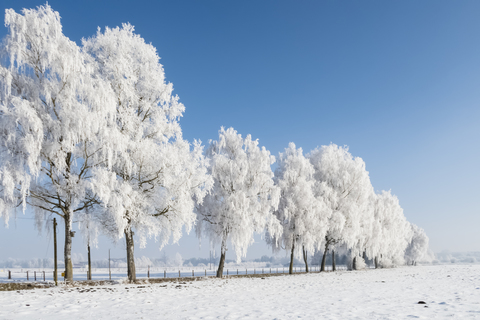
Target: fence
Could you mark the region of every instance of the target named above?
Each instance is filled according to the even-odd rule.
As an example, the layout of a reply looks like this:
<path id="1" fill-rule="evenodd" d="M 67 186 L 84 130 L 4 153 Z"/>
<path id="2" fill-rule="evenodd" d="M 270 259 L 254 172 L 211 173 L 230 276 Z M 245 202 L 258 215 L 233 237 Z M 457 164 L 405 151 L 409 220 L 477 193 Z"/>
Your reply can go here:
<path id="1" fill-rule="evenodd" d="M 216 270 L 211 269 L 191 268 L 186 267 L 176 268 L 146 267 L 148 268 L 137 268 L 136 274 L 138 279 L 147 278 L 168 278 L 197 277 L 216 276 Z M 0 270 L 0 282 L 20 281 L 25 282 L 29 282 L 53 281 L 54 277 L 54 273 L 53 269 L 36 270 L 12 269 L 14 270 Z M 224 269 L 224 276 L 238 275 L 277 274 L 288 274 L 289 267 L 277 266 L 279 267 L 247 268 L 238 267 Z M 112 268 L 109 273 L 109 268 L 92 268 L 92 280 L 122 280 L 127 278 L 127 268 Z M 88 280 L 88 268 L 74 268 L 73 275 L 75 281 Z M 293 273 L 305 273 L 305 267 L 293 267 Z M 321 267 L 312 265 L 308 270 L 312 273 L 318 273 Z M 347 267 L 343 265 L 336 266 L 337 271 L 347 270 Z M 63 280 L 62 272 L 58 271 L 58 280 Z M 331 271 L 331 266 L 326 267 L 326 271 Z"/>

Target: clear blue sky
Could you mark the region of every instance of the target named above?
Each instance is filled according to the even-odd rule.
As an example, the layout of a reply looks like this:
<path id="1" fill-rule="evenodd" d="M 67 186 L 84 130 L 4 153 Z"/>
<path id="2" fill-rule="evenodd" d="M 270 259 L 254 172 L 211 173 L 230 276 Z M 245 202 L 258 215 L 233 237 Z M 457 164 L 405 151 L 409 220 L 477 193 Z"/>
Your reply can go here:
<path id="1" fill-rule="evenodd" d="M 244 135 L 250 134 L 275 155 L 293 141 L 307 152 L 319 145 L 333 143 L 349 146 L 352 154 L 365 160 L 375 190 L 390 190 L 398 196 L 407 219 L 426 229 L 433 251 L 480 251 L 480 143 L 480 2 L 476 1 L 201 1 L 48 1 L 53 9 L 60 12 L 65 35 L 79 44 L 81 38 L 95 34 L 97 27 L 114 27 L 130 21 L 138 33 L 157 48 L 168 79 L 187 108 L 181 123 L 187 140 L 198 138 L 205 142 L 216 138 L 219 126 L 232 126 Z M 37 236 L 31 220 L 11 221 L 9 230 L 0 225 L 0 260 L 8 258 L 44 257 L 52 252 L 47 235 Z M 167 254 L 181 253 L 184 258 L 208 255 L 208 241 L 198 250 L 198 241 L 190 235 L 178 245 L 166 247 Z M 1 8 L 32 8 L 44 2 L 38 1 L 1 0 Z M 258 237 L 258 241 L 249 252 L 249 258 L 270 252 Z M 153 241 L 146 250 L 136 249 L 136 256 L 161 256 Z M 111 244 L 103 238 L 93 258 L 103 258 Z M 81 239 L 76 238 L 73 251 L 85 254 Z M 115 252 L 118 257 L 125 256 L 122 239 Z M 2 26 L 0 33 L 2 39 L 8 30 Z"/>

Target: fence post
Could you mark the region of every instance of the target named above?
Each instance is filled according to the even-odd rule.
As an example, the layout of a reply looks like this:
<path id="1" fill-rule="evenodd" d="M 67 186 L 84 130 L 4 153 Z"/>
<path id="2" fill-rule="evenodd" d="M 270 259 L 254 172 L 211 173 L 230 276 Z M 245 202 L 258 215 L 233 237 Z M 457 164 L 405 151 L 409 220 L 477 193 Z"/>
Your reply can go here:
<path id="1" fill-rule="evenodd" d="M 237 270 L 237 276 L 238 274 L 238 268 Z"/>
<path id="2" fill-rule="evenodd" d="M 181 276 L 180 270 L 179 269 L 179 279 Z"/>
<path id="3" fill-rule="evenodd" d="M 164 270 L 164 278 L 166 278 L 166 270 Z"/>
<path id="4" fill-rule="evenodd" d="M 43 281 L 45 281 L 45 271 L 43 271 Z"/>
<path id="5" fill-rule="evenodd" d="M 150 278 L 150 266 L 148 266 L 147 277 Z"/>
<path id="6" fill-rule="evenodd" d="M 254 274 L 256 274 L 256 269 L 254 267 Z"/>
<path id="7" fill-rule="evenodd" d="M 29 279 L 29 273 L 30 272 L 26 271 L 27 277 L 27 282 Z"/>
<path id="8" fill-rule="evenodd" d="M 36 278 L 36 271 L 34 271 L 34 281 L 38 280 Z"/>
<path id="9" fill-rule="evenodd" d="M 192 277 L 194 277 L 194 270 L 192 270 Z"/>
<path id="10" fill-rule="evenodd" d="M 108 262 L 109 272 L 109 279 L 111 282 L 111 270 L 110 259 L 111 261 L 110 256 L 110 248 L 109 251 L 108 260 L 109 258 Z"/>
<path id="11" fill-rule="evenodd" d="M 11 279 L 11 272 L 12 271 L 8 270 L 8 279 Z"/>
<path id="12" fill-rule="evenodd" d="M 246 276 L 248 273 L 248 269 L 246 269 Z"/>
<path id="13" fill-rule="evenodd" d="M 296 270 L 296 266 L 295 269 L 295 274 L 297 271 Z"/>
<path id="14" fill-rule="evenodd" d="M 272 272 L 271 271 L 271 267 L 270 270 L 270 275 Z"/>

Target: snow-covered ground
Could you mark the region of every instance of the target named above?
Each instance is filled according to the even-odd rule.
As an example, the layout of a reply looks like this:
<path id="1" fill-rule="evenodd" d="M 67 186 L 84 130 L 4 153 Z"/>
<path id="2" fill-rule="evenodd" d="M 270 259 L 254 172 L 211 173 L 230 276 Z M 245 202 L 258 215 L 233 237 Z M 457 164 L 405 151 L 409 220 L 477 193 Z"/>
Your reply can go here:
<path id="1" fill-rule="evenodd" d="M 445 318 L 454 319 L 465 318 L 480 319 L 480 265 L 437 265 L 347 272 L 321 273 L 259 278 L 233 278 L 227 279 L 199 278 L 195 281 L 137 285 L 122 284 L 100 287 L 85 287 L 41 289 L 7 292 L 0 292 L 0 319 L 281 319 L 404 319 L 408 318 L 441 319 Z M 423 300 L 427 304 L 417 304 Z"/>

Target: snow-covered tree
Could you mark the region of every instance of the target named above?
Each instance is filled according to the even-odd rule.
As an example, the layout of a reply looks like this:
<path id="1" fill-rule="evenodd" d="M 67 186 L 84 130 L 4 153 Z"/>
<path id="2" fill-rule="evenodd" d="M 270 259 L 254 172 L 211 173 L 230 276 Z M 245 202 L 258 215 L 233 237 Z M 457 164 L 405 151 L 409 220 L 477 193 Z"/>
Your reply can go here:
<path id="1" fill-rule="evenodd" d="M 373 243 L 370 248 L 370 255 L 376 259 L 376 265 L 383 267 L 389 267 L 403 264 L 405 252 L 412 234 L 411 228 L 404 215 L 398 199 L 395 195 L 392 195 L 390 191 L 382 191 L 382 193 L 376 195 L 376 200 L 374 206 L 374 213 L 376 224 L 375 230 L 379 230 L 380 236 L 375 237 Z"/>
<path id="2" fill-rule="evenodd" d="M 97 78 L 95 65 L 88 55 L 84 54 L 76 44 L 63 35 L 59 14 L 46 5 L 33 9 L 24 9 L 20 15 L 11 9 L 6 10 L 5 23 L 9 30 L 2 46 L 3 57 L 0 69 L 0 185 L 0 213 L 8 221 L 8 214 L 16 205 L 29 205 L 35 209 L 37 221 L 44 221 L 46 217 L 53 214 L 62 217 L 65 227 L 65 280 L 73 280 L 71 254 L 72 221 L 75 215 L 94 208 L 98 199 L 91 189 L 92 182 L 99 185 L 103 183 L 94 172 L 94 168 L 108 161 L 109 137 L 116 110 L 112 99 L 111 88 L 103 81 Z"/>
<path id="3" fill-rule="evenodd" d="M 419 227 L 414 224 L 410 223 L 411 233 L 411 239 L 405 252 L 405 259 L 408 264 L 415 265 L 417 261 L 421 260 L 423 258 L 428 257 L 429 238 L 428 237 L 423 229 Z"/>
<path id="4" fill-rule="evenodd" d="M 211 162 L 209 172 L 214 180 L 214 187 L 197 208 L 198 215 L 197 234 L 200 239 L 203 233 L 209 236 L 212 244 L 221 242 L 221 255 L 217 275 L 222 278 L 228 239 L 232 243 L 238 260 L 246 255 L 247 247 L 253 243 L 254 232 L 261 233 L 267 227 L 272 236 L 276 236 L 282 230 L 272 211 L 278 208 L 279 196 L 278 188 L 274 186 L 273 175 L 271 167 L 275 159 L 264 147 L 259 148 L 257 140 L 253 140 L 249 134 L 244 140 L 232 127 L 226 130 L 222 127 L 219 133 L 219 140 L 211 142 L 206 152 Z"/>
<path id="5" fill-rule="evenodd" d="M 207 162 L 200 142 L 195 141 L 192 148 L 182 137 L 179 119 L 184 111 L 184 107 L 172 93 L 173 87 L 171 83 L 166 83 L 164 71 L 155 48 L 134 32 L 133 26 L 125 23 L 122 28 L 111 29 L 107 27 L 103 33 L 99 30 L 96 36 L 83 41 L 84 49 L 94 57 L 99 66 L 101 78 L 109 83 L 114 93 L 116 110 L 116 134 L 112 138 L 116 147 L 112 162 L 109 166 L 97 169 L 97 173 L 110 182 L 107 189 L 102 183 L 94 188 L 105 207 L 103 219 L 108 234 L 113 238 L 118 238 L 124 235 L 126 240 L 128 275 L 130 281 L 135 281 L 134 238 L 133 228 L 139 237 L 141 247 L 145 245 L 147 237 L 154 237 L 159 241 L 161 249 L 171 238 L 175 243 L 181 238 L 183 226 L 189 231 L 195 222 L 194 201 L 201 203 L 206 192 L 210 189 L 213 180 L 207 174 Z"/>
<path id="6" fill-rule="evenodd" d="M 336 244 L 341 243 L 351 250 L 354 257 L 358 256 L 358 243 L 362 238 L 362 220 L 368 211 L 369 199 L 373 191 L 368 172 L 365 168 L 365 163 L 361 158 L 352 156 L 348 151 L 348 147 L 340 147 L 334 144 L 313 149 L 308 156 L 315 170 L 314 177 L 316 181 L 315 186 L 315 196 L 321 198 L 331 210 L 331 214 L 328 220 L 328 230 L 325 239 L 325 247 L 321 270 L 324 270 L 326 255 L 329 249 L 333 249 Z"/>
<path id="7" fill-rule="evenodd" d="M 283 232 L 278 239 L 267 239 L 275 251 L 282 247 L 290 252 L 290 264 L 289 273 L 293 273 L 293 262 L 295 254 L 298 256 L 303 255 L 308 273 L 307 252 L 314 252 L 317 247 L 322 243 L 326 235 L 329 213 L 329 209 L 324 203 L 322 198 L 316 198 L 314 194 L 314 189 L 315 181 L 313 177 L 314 173 L 314 168 L 308 159 L 304 156 L 301 148 L 297 149 L 294 143 L 290 143 L 283 153 L 279 153 L 278 166 L 275 172 L 275 184 L 280 188 L 280 200 L 278 210 L 274 211 L 276 216 L 283 228 Z"/>

